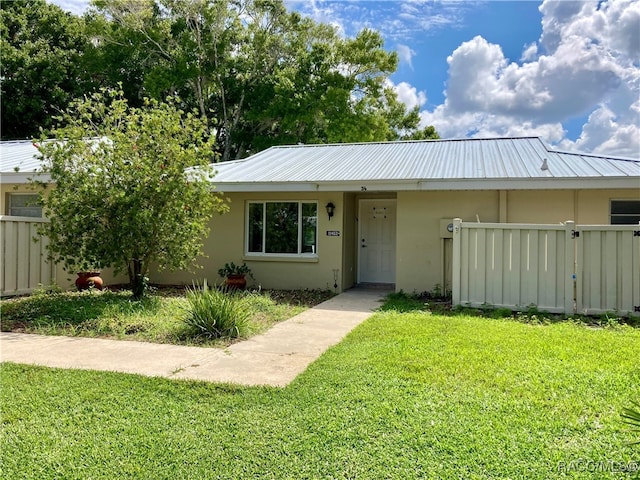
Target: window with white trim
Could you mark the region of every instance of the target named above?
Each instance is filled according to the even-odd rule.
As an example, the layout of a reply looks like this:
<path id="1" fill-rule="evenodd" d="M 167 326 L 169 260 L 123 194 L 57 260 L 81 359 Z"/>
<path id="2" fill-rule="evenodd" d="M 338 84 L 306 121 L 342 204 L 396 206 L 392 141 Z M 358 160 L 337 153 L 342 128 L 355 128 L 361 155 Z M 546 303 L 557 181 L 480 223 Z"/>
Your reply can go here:
<path id="1" fill-rule="evenodd" d="M 10 193 L 8 196 L 8 206 L 7 211 L 8 215 L 13 216 L 31 217 L 40 218 L 42 217 L 42 207 L 39 202 L 39 195 L 35 194 L 30 194 Z"/>
<path id="2" fill-rule="evenodd" d="M 284 255 L 313 255 L 317 253 L 317 202 L 284 201 L 280 202 L 248 202 L 247 210 L 246 247 L 247 254 Z"/>
<path id="3" fill-rule="evenodd" d="M 612 200 L 610 206 L 610 224 L 613 225 L 626 225 L 624 224 L 638 225 L 640 221 L 640 200 Z"/>

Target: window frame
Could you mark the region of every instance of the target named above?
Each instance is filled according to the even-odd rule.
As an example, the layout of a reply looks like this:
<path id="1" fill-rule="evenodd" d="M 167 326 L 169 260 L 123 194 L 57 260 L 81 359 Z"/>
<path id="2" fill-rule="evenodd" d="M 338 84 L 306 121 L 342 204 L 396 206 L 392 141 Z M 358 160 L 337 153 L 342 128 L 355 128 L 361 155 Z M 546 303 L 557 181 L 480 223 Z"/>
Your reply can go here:
<path id="1" fill-rule="evenodd" d="M 18 192 L 14 193 L 8 193 L 7 202 L 7 216 L 13 216 L 29 218 L 43 218 L 43 209 L 42 205 L 38 202 L 39 196 L 37 193 Z M 15 207 L 13 204 L 13 199 L 19 196 L 22 197 L 35 197 L 36 205 L 27 206 L 27 205 Z M 39 209 L 39 215 L 31 215 L 23 213 L 18 214 L 14 214 L 13 211 L 15 209 L 22 209 L 26 210 Z"/>
<path id="2" fill-rule="evenodd" d="M 319 202 L 316 200 L 308 200 L 289 199 L 285 200 L 246 200 L 245 213 L 244 254 L 247 257 L 278 258 L 318 258 L 318 227 L 318 210 Z M 297 253 L 270 253 L 266 252 L 266 228 L 267 204 L 272 203 L 286 203 L 297 204 Z M 312 252 L 302 252 L 304 238 L 303 237 L 303 204 L 311 204 L 315 205 L 316 214 L 315 237 L 315 250 Z M 250 226 L 249 224 L 251 217 L 250 213 L 251 205 L 262 205 L 262 252 L 254 252 L 249 250 L 250 236 Z"/>
<path id="3" fill-rule="evenodd" d="M 638 225 L 638 222 L 618 222 L 614 223 L 614 218 L 621 219 L 628 217 L 640 217 L 640 199 L 610 199 L 609 206 L 609 225 Z M 630 202 L 635 203 L 636 213 L 613 213 L 614 202 Z"/>

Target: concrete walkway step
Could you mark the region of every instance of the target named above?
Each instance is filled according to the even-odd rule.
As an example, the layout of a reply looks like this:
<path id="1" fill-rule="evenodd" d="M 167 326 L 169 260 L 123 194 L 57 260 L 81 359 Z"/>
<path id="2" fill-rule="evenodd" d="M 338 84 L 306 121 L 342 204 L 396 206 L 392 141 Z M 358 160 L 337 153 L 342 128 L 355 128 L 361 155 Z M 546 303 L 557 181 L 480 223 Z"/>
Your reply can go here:
<path id="1" fill-rule="evenodd" d="M 0 332 L 0 361 L 63 368 L 111 371 L 177 379 L 188 379 L 249 385 L 286 386 L 312 362 L 330 347 L 336 344 L 354 328 L 370 316 L 388 292 L 379 290 L 353 289 L 336 296 L 290 319 L 276 325 L 265 333 L 222 349 L 147 343 L 143 342 L 12 333 Z"/>

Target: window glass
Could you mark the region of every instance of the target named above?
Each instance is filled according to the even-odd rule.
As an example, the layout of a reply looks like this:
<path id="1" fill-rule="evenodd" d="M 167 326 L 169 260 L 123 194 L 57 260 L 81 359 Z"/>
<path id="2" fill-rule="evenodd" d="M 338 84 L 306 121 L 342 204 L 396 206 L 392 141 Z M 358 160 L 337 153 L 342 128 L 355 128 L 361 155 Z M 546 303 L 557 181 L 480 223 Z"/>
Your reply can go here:
<path id="1" fill-rule="evenodd" d="M 263 252 L 264 215 L 264 205 L 261 203 L 249 203 L 248 248 L 248 252 Z"/>
<path id="2" fill-rule="evenodd" d="M 247 239 L 246 244 L 248 253 L 282 254 L 315 254 L 317 237 L 317 204 L 310 202 L 250 202 L 248 207 L 247 228 Z"/>
<path id="3" fill-rule="evenodd" d="M 302 203 L 302 240 L 301 253 L 316 253 L 316 243 L 317 221 L 317 203 Z"/>
<path id="4" fill-rule="evenodd" d="M 285 254 L 298 253 L 298 204 L 291 202 L 271 202 L 266 204 L 266 218 L 267 226 L 265 234 L 265 253 L 283 253 Z"/>
<path id="5" fill-rule="evenodd" d="M 613 200 L 611 203 L 611 207 L 610 224 L 615 225 L 632 224 L 637 225 L 640 221 L 640 200 Z"/>
<path id="6" fill-rule="evenodd" d="M 9 194 L 9 215 L 14 216 L 35 217 L 39 218 L 42 217 L 42 208 L 39 204 L 39 199 L 37 194 Z"/>

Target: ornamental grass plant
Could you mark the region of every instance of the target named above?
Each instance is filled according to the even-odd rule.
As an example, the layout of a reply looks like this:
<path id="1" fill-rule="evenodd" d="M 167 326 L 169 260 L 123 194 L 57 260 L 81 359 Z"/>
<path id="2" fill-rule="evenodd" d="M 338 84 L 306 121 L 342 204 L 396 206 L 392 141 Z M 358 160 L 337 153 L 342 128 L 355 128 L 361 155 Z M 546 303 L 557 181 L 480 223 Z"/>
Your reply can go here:
<path id="1" fill-rule="evenodd" d="M 205 280 L 202 286 L 195 285 L 186 291 L 186 298 L 188 303 L 186 315 L 184 321 L 191 333 L 211 338 L 219 338 L 223 337 L 234 338 L 240 338 L 246 335 L 249 329 L 249 324 L 252 314 L 245 297 L 239 292 L 228 289 L 210 288 Z"/>

